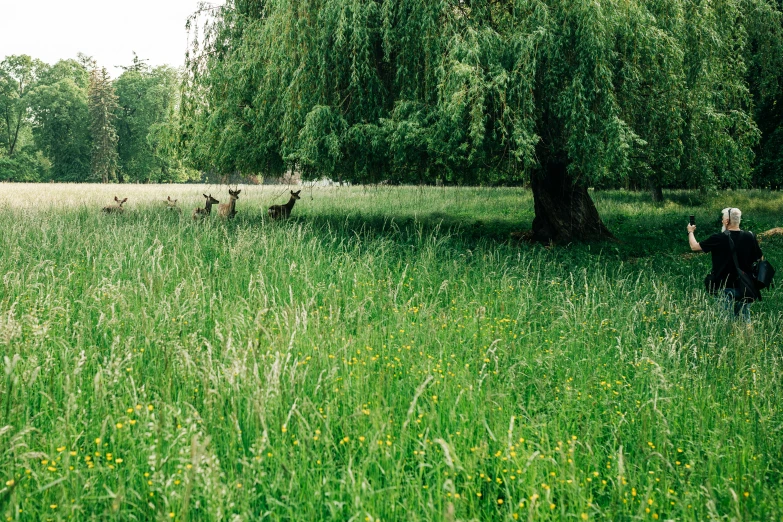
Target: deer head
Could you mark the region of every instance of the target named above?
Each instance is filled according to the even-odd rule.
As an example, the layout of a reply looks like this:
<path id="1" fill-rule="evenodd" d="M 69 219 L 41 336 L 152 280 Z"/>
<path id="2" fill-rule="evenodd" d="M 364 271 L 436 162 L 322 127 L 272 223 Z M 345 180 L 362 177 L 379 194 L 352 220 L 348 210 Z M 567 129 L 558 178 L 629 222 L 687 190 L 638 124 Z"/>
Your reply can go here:
<path id="1" fill-rule="evenodd" d="M 102 211 L 108 213 L 120 213 L 124 211 L 122 205 L 129 199 L 127 198 L 120 200 L 116 195 L 114 199 L 115 203 L 114 204 L 103 207 Z"/>
<path id="2" fill-rule="evenodd" d="M 193 216 L 193 220 L 203 218 L 211 214 L 211 208 L 213 204 L 219 204 L 219 201 L 211 196 L 211 194 L 203 194 L 206 200 L 204 208 L 198 208 L 194 209 Z"/>
<path id="3" fill-rule="evenodd" d="M 167 209 L 180 212 L 182 210 L 178 207 L 177 203 L 178 199 L 171 199 L 170 196 L 167 196 L 167 200 L 163 202 L 166 203 L 167 207 L 166 206 Z"/>
<path id="4" fill-rule="evenodd" d="M 229 192 L 230 202 L 219 205 L 218 212 L 221 217 L 232 218 L 236 215 L 237 211 L 235 210 L 236 202 L 239 198 L 239 195 L 242 189 L 231 190 L 229 187 Z"/>

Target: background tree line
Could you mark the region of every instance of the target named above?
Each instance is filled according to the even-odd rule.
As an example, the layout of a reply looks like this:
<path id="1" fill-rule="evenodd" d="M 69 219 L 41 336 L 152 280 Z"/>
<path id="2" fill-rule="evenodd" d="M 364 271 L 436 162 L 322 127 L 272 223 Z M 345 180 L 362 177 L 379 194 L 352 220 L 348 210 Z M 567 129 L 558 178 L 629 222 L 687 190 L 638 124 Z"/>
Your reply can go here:
<path id="1" fill-rule="evenodd" d="M 606 234 L 587 192 L 587 186 L 643 188 L 659 199 L 663 188 L 781 187 L 783 179 L 783 25 L 779 0 L 340 0 L 230 0 L 193 33 L 200 36 L 190 54 L 183 92 L 182 145 L 195 168 L 273 174 L 294 168 L 305 176 L 372 182 L 480 184 L 532 184 L 536 208 L 535 234 L 542 239 L 590 238 Z"/>
<path id="2" fill-rule="evenodd" d="M 183 181 L 199 176 L 197 172 L 186 168 L 177 149 L 178 137 L 179 73 L 169 66 L 151 68 L 136 57 L 117 79 L 111 80 L 105 68 L 99 68 L 90 57 L 84 56 L 50 65 L 25 55 L 6 57 L 0 64 L 0 181 L 121 182 L 150 182 Z"/>
<path id="3" fill-rule="evenodd" d="M 781 187 L 783 179 L 783 0 L 265 0 L 229 0 L 224 7 L 208 7 L 189 21 L 195 36 L 182 79 L 169 67 L 151 69 L 137 59 L 113 82 L 86 57 L 49 66 L 25 56 L 8 56 L 0 67 L 0 179 L 78 181 L 176 181 L 199 176 L 192 171 L 271 176 L 294 170 L 308 180 L 323 177 L 360 182 L 475 184 L 531 184 L 535 202 L 534 234 L 540 239 L 569 241 L 607 235 L 586 188 L 643 188 L 660 200 L 663 188 Z"/>

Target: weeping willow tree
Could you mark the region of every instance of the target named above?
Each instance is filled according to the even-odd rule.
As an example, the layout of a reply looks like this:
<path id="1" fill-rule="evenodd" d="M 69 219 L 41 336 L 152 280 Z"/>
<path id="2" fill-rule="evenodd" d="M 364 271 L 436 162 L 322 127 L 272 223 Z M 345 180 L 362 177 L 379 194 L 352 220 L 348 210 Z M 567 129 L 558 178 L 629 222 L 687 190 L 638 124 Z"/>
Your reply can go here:
<path id="1" fill-rule="evenodd" d="M 743 11 L 747 20 L 748 45 L 746 45 L 746 62 L 748 66 L 748 83 L 754 103 L 754 118 L 762 134 L 757 150 L 757 160 L 753 179 L 754 185 L 780 189 L 783 185 L 783 17 L 781 0 L 746 0 Z"/>
<path id="2" fill-rule="evenodd" d="M 359 182 L 444 182 L 466 184 L 531 182 L 535 205 L 534 236 L 543 241 L 589 240 L 609 235 L 589 195 L 588 186 L 640 179 L 659 195 L 661 187 L 678 181 L 701 187 L 741 183 L 749 177 L 758 132 L 752 120 L 742 52 L 746 39 L 739 0 L 430 0 L 229 0 L 202 28 L 190 27 L 197 37 L 187 59 L 188 74 L 183 86 L 183 144 L 196 168 L 229 172 L 277 174 L 293 168 L 309 179 L 325 176 Z"/>

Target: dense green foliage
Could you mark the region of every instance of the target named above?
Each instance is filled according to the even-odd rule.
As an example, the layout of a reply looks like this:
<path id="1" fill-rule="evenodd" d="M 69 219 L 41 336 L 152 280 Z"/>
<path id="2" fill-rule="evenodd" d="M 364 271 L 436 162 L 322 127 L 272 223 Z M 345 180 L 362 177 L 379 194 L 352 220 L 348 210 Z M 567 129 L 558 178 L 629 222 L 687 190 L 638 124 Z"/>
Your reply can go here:
<path id="1" fill-rule="evenodd" d="M 31 123 L 35 147 L 42 152 L 51 163 L 49 171 L 42 175 L 42 180 L 65 181 L 85 181 L 90 179 L 90 163 L 92 144 L 88 99 L 89 72 L 82 63 L 72 60 L 60 61 L 47 71 L 31 95 L 30 106 L 33 117 Z"/>
<path id="2" fill-rule="evenodd" d="M 521 184 L 554 165 L 566 165 L 572 181 L 581 186 L 649 188 L 659 197 L 661 188 L 780 187 L 783 177 L 783 11 L 782 0 L 646 1 L 442 0 L 427 2 L 380 0 L 229 0 L 225 6 L 205 8 L 200 14 L 209 13 L 205 27 L 192 26 L 194 46 L 188 56 L 180 108 L 179 75 L 169 67 L 149 68 L 137 57 L 112 84 L 119 98 L 115 125 L 118 135 L 117 179 L 121 181 L 180 181 L 198 176 L 190 167 L 209 173 L 278 175 L 293 168 L 308 178 L 326 177 L 356 181 L 473 184 Z M 27 56 L 7 56 L 0 64 L 0 179 L 82 181 L 90 178 L 90 154 L 97 147 L 88 117 L 89 59 L 65 60 L 50 66 Z"/>
<path id="3" fill-rule="evenodd" d="M 123 181 L 162 182 L 183 181 L 194 174 L 184 168 L 176 147 L 178 142 L 177 117 L 178 96 L 180 79 L 175 69 L 165 66 L 150 69 L 139 60 L 135 60 L 134 65 L 128 68 L 114 83 L 121 111 L 118 118 L 119 159 Z"/>
<path id="4" fill-rule="evenodd" d="M 753 331 L 725 319 L 700 285 L 710 256 L 690 254 L 684 232 L 688 214 L 696 214 L 700 239 L 717 230 L 716 209 L 738 205 L 744 212 L 743 227 L 759 232 L 780 224 L 781 194 L 737 192 L 708 200 L 694 193 L 668 193 L 666 205 L 652 206 L 645 195 L 626 192 L 595 193 L 597 207 L 620 242 L 551 248 L 507 241 L 521 207 L 524 221 L 532 220 L 532 193 L 520 189 L 392 188 L 306 190 L 286 223 L 264 223 L 264 210 L 280 192 L 243 186 L 236 220 L 198 222 L 163 208 L 166 196 L 178 197 L 186 208 L 203 202 L 202 191 L 225 196 L 217 187 L 140 185 L 122 187 L 129 202 L 123 215 L 104 215 L 98 210 L 114 196 L 117 186 L 60 185 L 41 194 L 35 185 L 8 185 L 0 195 L 0 347 L 4 357 L 0 385 L 0 516 L 14 520 L 170 520 L 435 520 L 780 520 L 783 515 L 782 409 L 783 294 L 776 288 L 753 308 Z M 783 259 L 781 237 L 762 243 L 772 261 Z"/>
<path id="5" fill-rule="evenodd" d="M 778 184 L 782 178 L 778 132 L 783 79 L 780 5 L 774 0 L 721 0 L 716 2 L 672 0 L 637 1 L 449 0 L 418 2 L 384 0 L 234 0 L 218 11 L 190 56 L 184 99 L 184 139 L 191 159 L 198 168 L 272 174 L 294 167 L 308 176 L 370 181 L 481 183 L 520 183 L 550 163 L 566 164 L 575 182 L 599 186 L 741 187 L 751 184 L 754 164 L 757 184 Z"/>
<path id="6" fill-rule="evenodd" d="M 28 101 L 29 94 L 37 79 L 38 74 L 43 65 L 40 61 L 34 60 L 27 56 L 9 56 L 0 63 L 0 181 L 14 180 L 25 181 L 34 181 L 38 176 L 40 165 L 29 145 L 31 140 L 29 126 L 27 121 Z"/>
<path id="7" fill-rule="evenodd" d="M 755 118 L 761 133 L 758 160 L 753 182 L 757 186 L 780 188 L 783 184 L 783 125 L 783 2 L 770 0 L 763 2 L 752 2 L 747 10 L 749 42 L 746 50 L 748 67 L 749 87 L 754 100 Z"/>
<path id="8" fill-rule="evenodd" d="M 26 56 L 8 56 L 0 65 L 0 181 L 59 181 L 82 182 L 92 180 L 121 181 L 185 181 L 199 176 L 191 169 L 187 168 L 177 147 L 178 134 L 179 77 L 171 67 L 150 68 L 137 58 L 114 82 L 103 74 L 89 57 L 80 56 L 78 60 L 65 60 L 49 65 Z M 116 91 L 116 102 L 111 95 Z"/>

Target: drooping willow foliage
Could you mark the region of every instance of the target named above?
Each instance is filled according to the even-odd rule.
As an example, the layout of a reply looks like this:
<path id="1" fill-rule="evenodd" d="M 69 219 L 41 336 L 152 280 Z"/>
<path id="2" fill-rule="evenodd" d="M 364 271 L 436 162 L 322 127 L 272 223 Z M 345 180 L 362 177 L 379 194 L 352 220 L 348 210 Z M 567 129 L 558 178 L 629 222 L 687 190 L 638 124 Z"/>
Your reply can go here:
<path id="1" fill-rule="evenodd" d="M 554 163 L 567 165 L 569 176 L 580 184 L 613 185 L 627 179 L 639 186 L 741 186 L 749 180 L 760 133 L 754 119 L 747 61 L 760 64 L 756 75 L 767 79 L 779 74 L 748 43 L 764 41 L 766 54 L 783 51 L 779 41 L 780 7 L 775 0 L 408 0 L 229 0 L 203 29 L 190 54 L 183 98 L 183 143 L 196 167 L 209 170 L 275 175 L 293 167 L 309 178 L 326 177 L 364 182 L 391 181 L 405 182 L 504 183 L 524 181 Z"/>

